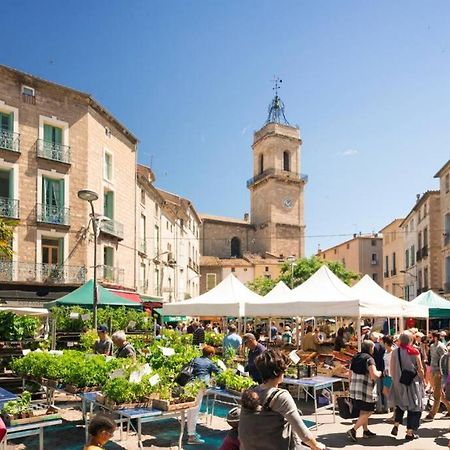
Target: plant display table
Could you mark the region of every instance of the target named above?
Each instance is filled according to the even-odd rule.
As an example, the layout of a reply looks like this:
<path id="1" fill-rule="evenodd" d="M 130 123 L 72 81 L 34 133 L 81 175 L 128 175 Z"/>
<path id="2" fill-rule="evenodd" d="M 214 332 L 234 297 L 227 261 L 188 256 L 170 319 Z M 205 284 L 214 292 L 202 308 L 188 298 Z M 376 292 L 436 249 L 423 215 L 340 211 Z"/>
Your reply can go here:
<path id="1" fill-rule="evenodd" d="M 236 406 L 240 405 L 241 395 L 233 392 L 230 392 L 225 389 L 220 388 L 219 387 L 206 389 L 205 398 L 204 396 L 206 409 L 205 413 L 208 421 L 208 417 L 211 425 L 214 413 L 215 407 L 215 403 L 217 402 L 229 405 Z M 210 402 L 211 404 L 211 410 L 210 407 Z"/>
<path id="2" fill-rule="evenodd" d="M 7 433 L 3 441 L 3 450 L 7 450 L 7 441 L 24 437 L 39 435 L 39 450 L 44 450 L 44 428 L 52 426 L 60 425 L 62 422 L 62 420 L 52 420 L 50 421 L 43 421 L 27 424 L 15 426 L 7 427 Z"/>
<path id="3" fill-rule="evenodd" d="M 127 437 L 131 426 L 137 434 L 139 448 L 143 449 L 142 440 L 142 424 L 172 418 L 179 420 L 180 424 L 180 433 L 178 441 L 178 448 L 181 450 L 187 411 L 193 408 L 186 408 L 174 411 L 164 411 L 152 408 L 134 408 L 112 409 L 107 408 L 104 404 L 101 404 L 96 401 L 96 393 L 91 392 L 80 394 L 82 401 L 82 410 L 85 423 L 86 435 L 86 442 L 88 437 L 88 431 L 89 419 L 96 407 L 102 409 L 106 409 L 112 413 L 119 416 L 117 422 L 120 426 L 120 438 L 122 441 L 122 422 L 127 424 Z M 136 420 L 136 428 L 132 425 L 132 420 Z"/>
<path id="4" fill-rule="evenodd" d="M 301 391 L 305 392 L 306 399 L 311 398 L 314 402 L 314 410 L 316 426 L 318 430 L 318 412 L 324 410 L 332 409 L 333 413 L 333 422 L 334 424 L 336 419 L 335 412 L 335 404 L 333 400 L 334 394 L 334 383 L 343 382 L 340 378 L 317 376 L 316 377 L 295 379 L 296 378 L 285 377 L 283 383 L 285 385 L 298 386 L 298 399 Z M 324 390 L 328 392 L 330 401 L 329 404 L 319 407 L 318 404 L 318 391 L 322 391 Z"/>
<path id="5" fill-rule="evenodd" d="M 19 397 L 6 389 L 0 387 L 0 409 L 3 407 L 4 403 L 5 403 L 12 400 L 15 400 Z"/>

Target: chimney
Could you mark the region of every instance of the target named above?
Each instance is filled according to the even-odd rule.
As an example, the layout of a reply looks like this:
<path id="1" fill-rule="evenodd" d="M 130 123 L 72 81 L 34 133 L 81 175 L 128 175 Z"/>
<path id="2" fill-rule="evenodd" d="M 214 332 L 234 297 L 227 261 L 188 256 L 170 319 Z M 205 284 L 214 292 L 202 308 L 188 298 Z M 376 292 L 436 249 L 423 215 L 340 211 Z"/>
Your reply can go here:
<path id="1" fill-rule="evenodd" d="M 244 220 L 245 222 L 249 222 L 249 213 L 244 213 Z"/>
<path id="2" fill-rule="evenodd" d="M 416 201 L 417 203 L 420 199 L 421 195 L 420 194 L 416 194 Z"/>

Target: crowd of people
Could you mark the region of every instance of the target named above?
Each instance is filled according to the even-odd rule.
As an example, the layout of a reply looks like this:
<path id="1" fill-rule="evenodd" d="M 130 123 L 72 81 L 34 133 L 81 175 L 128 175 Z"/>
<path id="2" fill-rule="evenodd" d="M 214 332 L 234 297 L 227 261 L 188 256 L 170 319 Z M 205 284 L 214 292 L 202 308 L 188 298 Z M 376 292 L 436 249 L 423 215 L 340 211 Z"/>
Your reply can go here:
<path id="1" fill-rule="evenodd" d="M 432 422 L 444 404 L 446 417 L 450 417 L 450 365 L 445 332 L 434 331 L 427 336 L 418 330 L 413 328 L 396 335 L 374 332 L 369 325 L 363 325 L 357 338 L 352 324 L 333 330 L 328 320 L 320 328 L 309 325 L 298 331 L 289 324 L 272 322 L 268 325 L 248 323 L 242 337 L 235 323 L 230 323 L 223 341 L 224 351 L 231 349 L 242 355 L 246 349 L 245 372 L 257 383 L 257 387 L 243 392 L 241 407 L 232 409 L 226 419 L 232 428 L 221 446 L 221 450 L 299 449 L 303 448 L 324 449 L 324 445 L 317 442 L 303 422 L 293 398 L 288 391 L 279 388 L 288 365 L 287 359 L 281 348 L 286 344 L 292 344 L 299 335 L 302 350 L 316 352 L 325 344 L 332 345 L 335 351 L 345 351 L 350 342 L 356 347 L 359 338 L 361 350 L 353 356 L 349 370 L 349 396 L 352 408 L 357 415 L 354 425 L 347 432 L 348 440 L 357 442 L 360 428 L 363 438 L 371 438 L 377 435 L 369 429 L 371 415 L 375 413 L 390 413 L 391 435 L 398 437 L 406 415 L 406 427 L 403 438 L 407 441 L 418 439 L 418 432 L 421 422 Z M 202 356 L 191 361 L 193 369 L 192 376 L 208 384 L 211 376 L 221 370 L 210 360 L 215 353 L 215 348 L 204 344 L 206 331 L 222 332 L 218 323 L 204 324 L 193 320 L 189 325 L 181 324 L 177 326 L 179 332 L 193 334 L 193 344 L 202 346 Z M 116 357 L 135 357 L 134 348 L 127 342 L 124 331 L 115 332 L 109 339 L 106 327 L 102 325 L 98 329 L 99 338 L 94 347 L 95 352 L 107 355 L 113 354 L 113 343 Z M 187 416 L 188 444 L 201 444 L 205 442 L 196 432 L 197 421 L 204 390 L 200 390 L 197 400 L 198 407 L 190 410 Z M 100 422 L 103 427 L 99 435 L 91 440 L 100 442 L 107 438 L 109 422 L 102 415 Z"/>

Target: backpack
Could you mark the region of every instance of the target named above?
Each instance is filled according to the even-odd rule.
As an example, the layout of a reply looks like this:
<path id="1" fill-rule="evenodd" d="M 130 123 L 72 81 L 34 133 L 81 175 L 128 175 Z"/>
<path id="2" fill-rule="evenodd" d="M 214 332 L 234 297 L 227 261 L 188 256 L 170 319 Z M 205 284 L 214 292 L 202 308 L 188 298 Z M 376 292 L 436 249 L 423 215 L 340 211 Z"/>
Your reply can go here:
<path id="1" fill-rule="evenodd" d="M 193 364 L 193 360 L 192 360 L 182 368 L 180 372 L 176 377 L 174 381 L 179 385 L 181 386 L 185 386 L 187 384 L 194 378 L 193 373 L 194 368 Z"/>

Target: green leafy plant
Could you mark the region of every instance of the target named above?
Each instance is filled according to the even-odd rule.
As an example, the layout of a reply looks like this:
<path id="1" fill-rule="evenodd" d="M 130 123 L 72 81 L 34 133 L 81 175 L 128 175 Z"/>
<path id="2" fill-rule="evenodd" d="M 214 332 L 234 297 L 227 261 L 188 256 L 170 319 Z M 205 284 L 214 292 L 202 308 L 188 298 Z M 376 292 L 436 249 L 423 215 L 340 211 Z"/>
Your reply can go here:
<path id="1" fill-rule="evenodd" d="M 220 333 L 210 332 L 206 332 L 205 335 L 205 344 L 210 345 L 216 347 L 222 346 L 224 337 L 224 335 Z"/>
<path id="2" fill-rule="evenodd" d="M 31 400 L 31 393 L 27 391 L 24 391 L 17 400 L 13 400 L 5 403 L 2 409 L 2 413 L 11 415 L 12 416 L 16 416 L 28 412 L 30 408 Z"/>
<path id="3" fill-rule="evenodd" d="M 216 375 L 216 380 L 218 385 L 227 389 L 231 389 L 237 391 L 241 391 L 247 389 L 256 385 L 256 384 L 251 378 L 237 375 L 235 369 L 228 369 Z"/>
<path id="4" fill-rule="evenodd" d="M 34 338 L 39 328 L 42 324 L 41 319 L 35 317 L 21 316 L 9 312 L 3 313 L 0 313 L 0 340 L 11 341 L 19 341 L 26 339 Z"/>
<path id="5" fill-rule="evenodd" d="M 93 351 L 93 347 L 95 343 L 98 339 L 98 334 L 96 330 L 89 330 L 81 334 L 80 339 L 80 348 L 85 351 L 87 352 L 91 352 Z"/>

